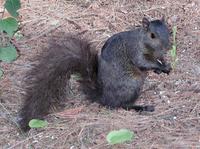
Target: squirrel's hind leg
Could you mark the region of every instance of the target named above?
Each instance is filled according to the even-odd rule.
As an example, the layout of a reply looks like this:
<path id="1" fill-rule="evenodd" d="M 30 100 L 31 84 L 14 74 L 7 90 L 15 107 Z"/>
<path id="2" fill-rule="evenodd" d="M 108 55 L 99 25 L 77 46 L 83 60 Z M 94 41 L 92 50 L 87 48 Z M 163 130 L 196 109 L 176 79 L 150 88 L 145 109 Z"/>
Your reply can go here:
<path id="1" fill-rule="evenodd" d="M 126 104 L 128 105 L 123 105 L 122 108 L 126 110 L 130 110 L 133 109 L 137 112 L 148 111 L 146 112 L 151 112 L 155 111 L 155 107 L 152 105 L 140 106 L 142 105 L 136 105 Z"/>

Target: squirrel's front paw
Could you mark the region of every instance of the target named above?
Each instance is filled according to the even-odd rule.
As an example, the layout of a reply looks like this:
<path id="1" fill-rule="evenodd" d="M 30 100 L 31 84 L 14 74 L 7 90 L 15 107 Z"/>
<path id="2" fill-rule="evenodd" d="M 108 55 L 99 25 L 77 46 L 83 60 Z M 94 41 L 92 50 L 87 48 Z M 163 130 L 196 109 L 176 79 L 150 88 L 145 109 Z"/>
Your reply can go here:
<path id="1" fill-rule="evenodd" d="M 163 73 L 162 72 L 162 70 L 158 69 L 156 69 L 155 68 L 154 73 L 159 74 Z"/>
<path id="2" fill-rule="evenodd" d="M 166 64 L 168 65 L 163 65 L 159 68 L 158 69 L 154 69 L 154 73 L 159 74 L 163 73 L 161 72 L 169 74 L 172 69 L 170 64 Z"/>
<path id="3" fill-rule="evenodd" d="M 172 69 L 171 64 L 169 64 L 165 65 L 165 66 L 162 70 L 163 73 L 169 74 Z"/>

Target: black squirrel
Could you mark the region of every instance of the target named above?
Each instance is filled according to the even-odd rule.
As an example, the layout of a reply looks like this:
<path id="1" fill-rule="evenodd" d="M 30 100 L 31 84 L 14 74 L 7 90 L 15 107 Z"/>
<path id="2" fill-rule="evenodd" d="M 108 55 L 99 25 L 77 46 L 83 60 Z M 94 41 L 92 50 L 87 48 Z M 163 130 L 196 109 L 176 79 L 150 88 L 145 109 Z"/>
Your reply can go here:
<path id="1" fill-rule="evenodd" d="M 34 67 L 27 75 L 31 79 L 26 81 L 28 87 L 26 91 L 25 101 L 21 110 L 20 111 L 20 117 L 19 124 L 22 130 L 26 131 L 30 129 L 28 125 L 29 121 L 34 118 L 42 119 L 49 111 L 50 107 L 56 105 L 64 96 L 66 92 L 66 87 L 69 81 L 71 73 L 80 73 L 82 78 L 81 83 L 81 87 L 86 95 L 86 98 L 94 100 L 107 107 L 114 108 L 121 107 L 125 109 L 134 109 L 137 111 L 154 111 L 154 107 L 149 105 L 145 106 L 134 105 L 134 103 L 138 98 L 148 71 L 151 70 L 158 74 L 163 72 L 168 74 L 171 70 L 170 64 L 166 64 L 164 57 L 166 50 L 170 48 L 169 31 L 164 20 L 164 19 L 150 21 L 145 18 L 143 18 L 141 27 L 133 30 L 118 33 L 109 38 L 105 43 L 101 50 L 100 54 L 95 50 L 92 47 L 89 42 L 78 37 L 71 36 L 63 37 L 60 39 L 52 41 L 47 51 L 45 51 L 39 59 L 39 64 Z"/>

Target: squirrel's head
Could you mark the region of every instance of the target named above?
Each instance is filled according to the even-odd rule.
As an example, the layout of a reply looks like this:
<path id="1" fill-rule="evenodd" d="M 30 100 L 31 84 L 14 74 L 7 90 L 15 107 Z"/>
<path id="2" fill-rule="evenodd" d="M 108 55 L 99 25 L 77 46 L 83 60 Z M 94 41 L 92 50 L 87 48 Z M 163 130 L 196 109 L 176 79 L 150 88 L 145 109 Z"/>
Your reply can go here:
<path id="1" fill-rule="evenodd" d="M 142 23 L 144 34 L 143 38 L 144 46 L 144 54 L 149 57 L 155 59 L 162 59 L 164 55 L 170 47 L 169 35 L 169 31 L 167 27 L 165 22 L 164 17 L 160 20 L 149 21 L 147 18 L 143 18 Z"/>

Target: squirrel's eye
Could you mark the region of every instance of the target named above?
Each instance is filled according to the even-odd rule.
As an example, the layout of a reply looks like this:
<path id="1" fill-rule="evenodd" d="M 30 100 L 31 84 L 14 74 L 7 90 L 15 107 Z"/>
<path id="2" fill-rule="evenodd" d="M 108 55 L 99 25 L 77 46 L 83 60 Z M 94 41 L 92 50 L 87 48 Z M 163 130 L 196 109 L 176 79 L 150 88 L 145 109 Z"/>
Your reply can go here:
<path id="1" fill-rule="evenodd" d="M 152 39 L 155 39 L 156 37 L 154 33 L 151 33 L 150 35 Z"/>

